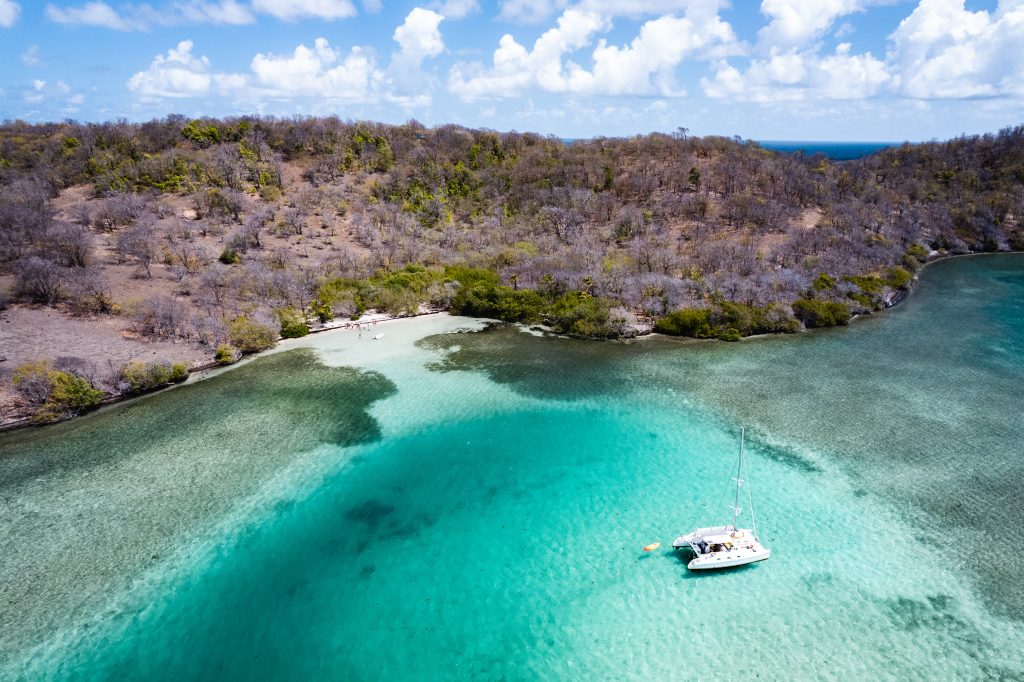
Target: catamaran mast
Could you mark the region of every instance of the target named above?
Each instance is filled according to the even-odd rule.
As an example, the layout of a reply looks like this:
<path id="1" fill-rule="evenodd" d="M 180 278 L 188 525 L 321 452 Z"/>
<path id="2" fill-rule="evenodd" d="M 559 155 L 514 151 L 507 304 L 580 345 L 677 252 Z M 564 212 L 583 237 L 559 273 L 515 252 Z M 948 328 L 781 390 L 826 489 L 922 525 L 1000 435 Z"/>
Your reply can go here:
<path id="1" fill-rule="evenodd" d="M 732 526 L 734 531 L 738 529 L 737 521 L 740 510 L 740 489 L 743 483 L 742 473 L 745 427 L 741 427 L 741 439 L 739 453 L 739 459 L 737 467 L 737 474 L 736 479 L 737 485 L 736 489 L 735 502 L 733 509 L 734 513 Z"/>

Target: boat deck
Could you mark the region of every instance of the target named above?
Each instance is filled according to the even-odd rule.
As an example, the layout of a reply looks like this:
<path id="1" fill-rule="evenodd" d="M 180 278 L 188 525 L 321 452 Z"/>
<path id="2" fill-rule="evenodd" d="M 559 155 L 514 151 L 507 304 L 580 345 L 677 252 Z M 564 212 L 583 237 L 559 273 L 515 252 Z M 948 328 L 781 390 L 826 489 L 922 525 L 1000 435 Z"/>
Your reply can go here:
<path id="1" fill-rule="evenodd" d="M 731 567 L 768 559 L 771 551 L 762 546 L 751 529 L 735 529 L 731 526 L 719 526 L 698 529 L 687 535 L 678 537 L 672 544 L 677 549 L 688 549 L 694 553 L 694 557 L 688 564 L 688 568 L 695 570 Z"/>

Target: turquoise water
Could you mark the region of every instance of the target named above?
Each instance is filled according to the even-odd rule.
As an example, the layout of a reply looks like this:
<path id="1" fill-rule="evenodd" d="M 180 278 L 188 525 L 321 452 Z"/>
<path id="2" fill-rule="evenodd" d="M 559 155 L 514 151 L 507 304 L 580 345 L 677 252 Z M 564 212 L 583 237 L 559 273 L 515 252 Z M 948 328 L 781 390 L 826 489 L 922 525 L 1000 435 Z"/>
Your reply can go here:
<path id="1" fill-rule="evenodd" d="M 784 153 L 802 152 L 808 156 L 820 153 L 834 160 L 848 160 L 857 159 L 900 144 L 893 142 L 851 142 L 829 141 L 766 141 L 757 141 L 760 146 L 773 151 Z"/>
<path id="2" fill-rule="evenodd" d="M 0 534 L 0 677 L 34 679 L 801 679 L 1015 679 L 1024 677 L 1023 567 L 1006 535 L 1023 521 L 1020 398 L 1024 377 L 1024 256 L 998 256 L 935 263 L 907 302 L 889 313 L 828 332 L 724 344 L 652 339 L 616 344 L 544 338 L 509 328 L 481 331 L 479 322 L 442 316 L 379 326 L 385 338 L 370 342 L 343 332 L 321 335 L 210 379 L 57 427 L 0 438 Z M 762 538 L 774 551 L 771 561 L 719 574 L 691 574 L 670 550 L 645 554 L 641 547 L 728 515 L 718 503 L 730 472 L 740 423 L 750 429 L 750 475 Z"/>

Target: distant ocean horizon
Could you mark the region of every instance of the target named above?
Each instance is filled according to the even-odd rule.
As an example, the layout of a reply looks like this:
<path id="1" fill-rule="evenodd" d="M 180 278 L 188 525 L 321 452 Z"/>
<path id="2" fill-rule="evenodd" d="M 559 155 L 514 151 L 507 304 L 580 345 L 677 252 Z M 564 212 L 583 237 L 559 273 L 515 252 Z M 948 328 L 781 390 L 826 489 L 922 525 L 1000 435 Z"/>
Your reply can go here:
<path id="1" fill-rule="evenodd" d="M 757 143 L 766 149 L 782 153 L 789 153 L 802 152 L 808 156 L 820 153 L 834 160 L 851 160 L 870 155 L 890 147 L 899 146 L 901 142 L 854 142 L 832 141 L 792 141 L 770 140 L 756 140 Z"/>
<path id="2" fill-rule="evenodd" d="M 758 144 L 766 149 L 782 153 L 790 153 L 801 152 L 809 156 L 820 153 L 834 160 L 851 160 L 868 156 L 884 149 L 901 145 L 903 142 L 887 141 L 859 142 L 843 141 L 808 141 L 786 140 L 753 140 Z M 567 145 L 593 138 L 559 138 Z"/>

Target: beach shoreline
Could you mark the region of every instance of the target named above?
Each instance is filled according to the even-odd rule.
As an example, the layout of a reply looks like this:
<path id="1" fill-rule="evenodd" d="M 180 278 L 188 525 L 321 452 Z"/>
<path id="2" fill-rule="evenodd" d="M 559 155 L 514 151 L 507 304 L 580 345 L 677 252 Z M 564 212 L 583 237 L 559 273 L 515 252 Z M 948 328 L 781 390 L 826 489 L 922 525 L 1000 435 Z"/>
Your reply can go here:
<path id="1" fill-rule="evenodd" d="M 212 360 L 190 365 L 188 379 L 180 384 L 170 384 L 139 394 L 120 393 L 106 396 L 99 407 L 104 407 L 149 396 L 203 380 L 222 371 L 243 365 L 270 352 L 285 350 L 298 346 L 297 342 L 312 335 L 366 328 L 366 334 L 379 324 L 430 317 L 449 315 L 448 311 L 433 309 L 423 309 L 414 314 L 392 315 L 374 312 L 362 316 L 357 320 L 346 318 L 339 318 L 311 328 L 308 335 L 289 339 L 279 338 L 275 348 L 245 356 L 237 362 L 225 365 Z M 84 415 L 72 415 L 58 421 L 41 424 L 32 421 L 32 412 L 28 405 L 17 411 L 8 409 L 0 422 L 0 433 L 61 423 Z"/>
<path id="2" fill-rule="evenodd" d="M 332 332 L 359 330 L 368 334 L 380 324 L 433 316 L 451 315 L 447 310 L 423 306 L 416 313 L 396 315 L 374 312 L 367 313 L 357 319 L 347 318 L 337 318 L 311 328 L 308 335 L 289 339 L 279 338 L 274 348 L 247 356 L 235 363 L 225 365 L 209 360 L 191 366 L 189 377 L 185 382 L 161 387 L 143 394 L 116 394 L 105 397 L 101 405 L 106 406 L 142 397 L 199 381 L 229 368 L 244 364 L 269 353 L 296 347 L 301 340 L 310 336 Z M 912 295 L 921 275 L 932 264 L 953 259 L 1004 255 L 1024 252 L 1007 250 L 992 252 L 973 252 L 961 254 L 931 254 L 914 275 L 910 284 L 904 289 L 897 290 L 896 296 L 881 309 L 852 316 L 849 322 L 864 318 L 873 318 L 898 307 Z M 19 411 L 6 410 L 0 422 L 0 433 L 48 425 L 32 422 L 32 411 L 26 407 Z M 718 341 L 718 339 L 698 339 L 661 334 L 649 326 L 633 329 L 634 334 L 624 340 L 635 340 L 652 337 L 662 337 L 679 341 Z M 741 341 L 755 340 L 779 336 L 779 334 L 759 334 L 743 337 Z M 73 415 L 53 423 L 59 423 L 82 415 Z M 538 325 L 527 325 L 523 328 L 532 329 Z M 815 329 L 807 329 L 802 332 L 820 331 Z M 544 331 L 556 336 L 564 335 Z"/>

